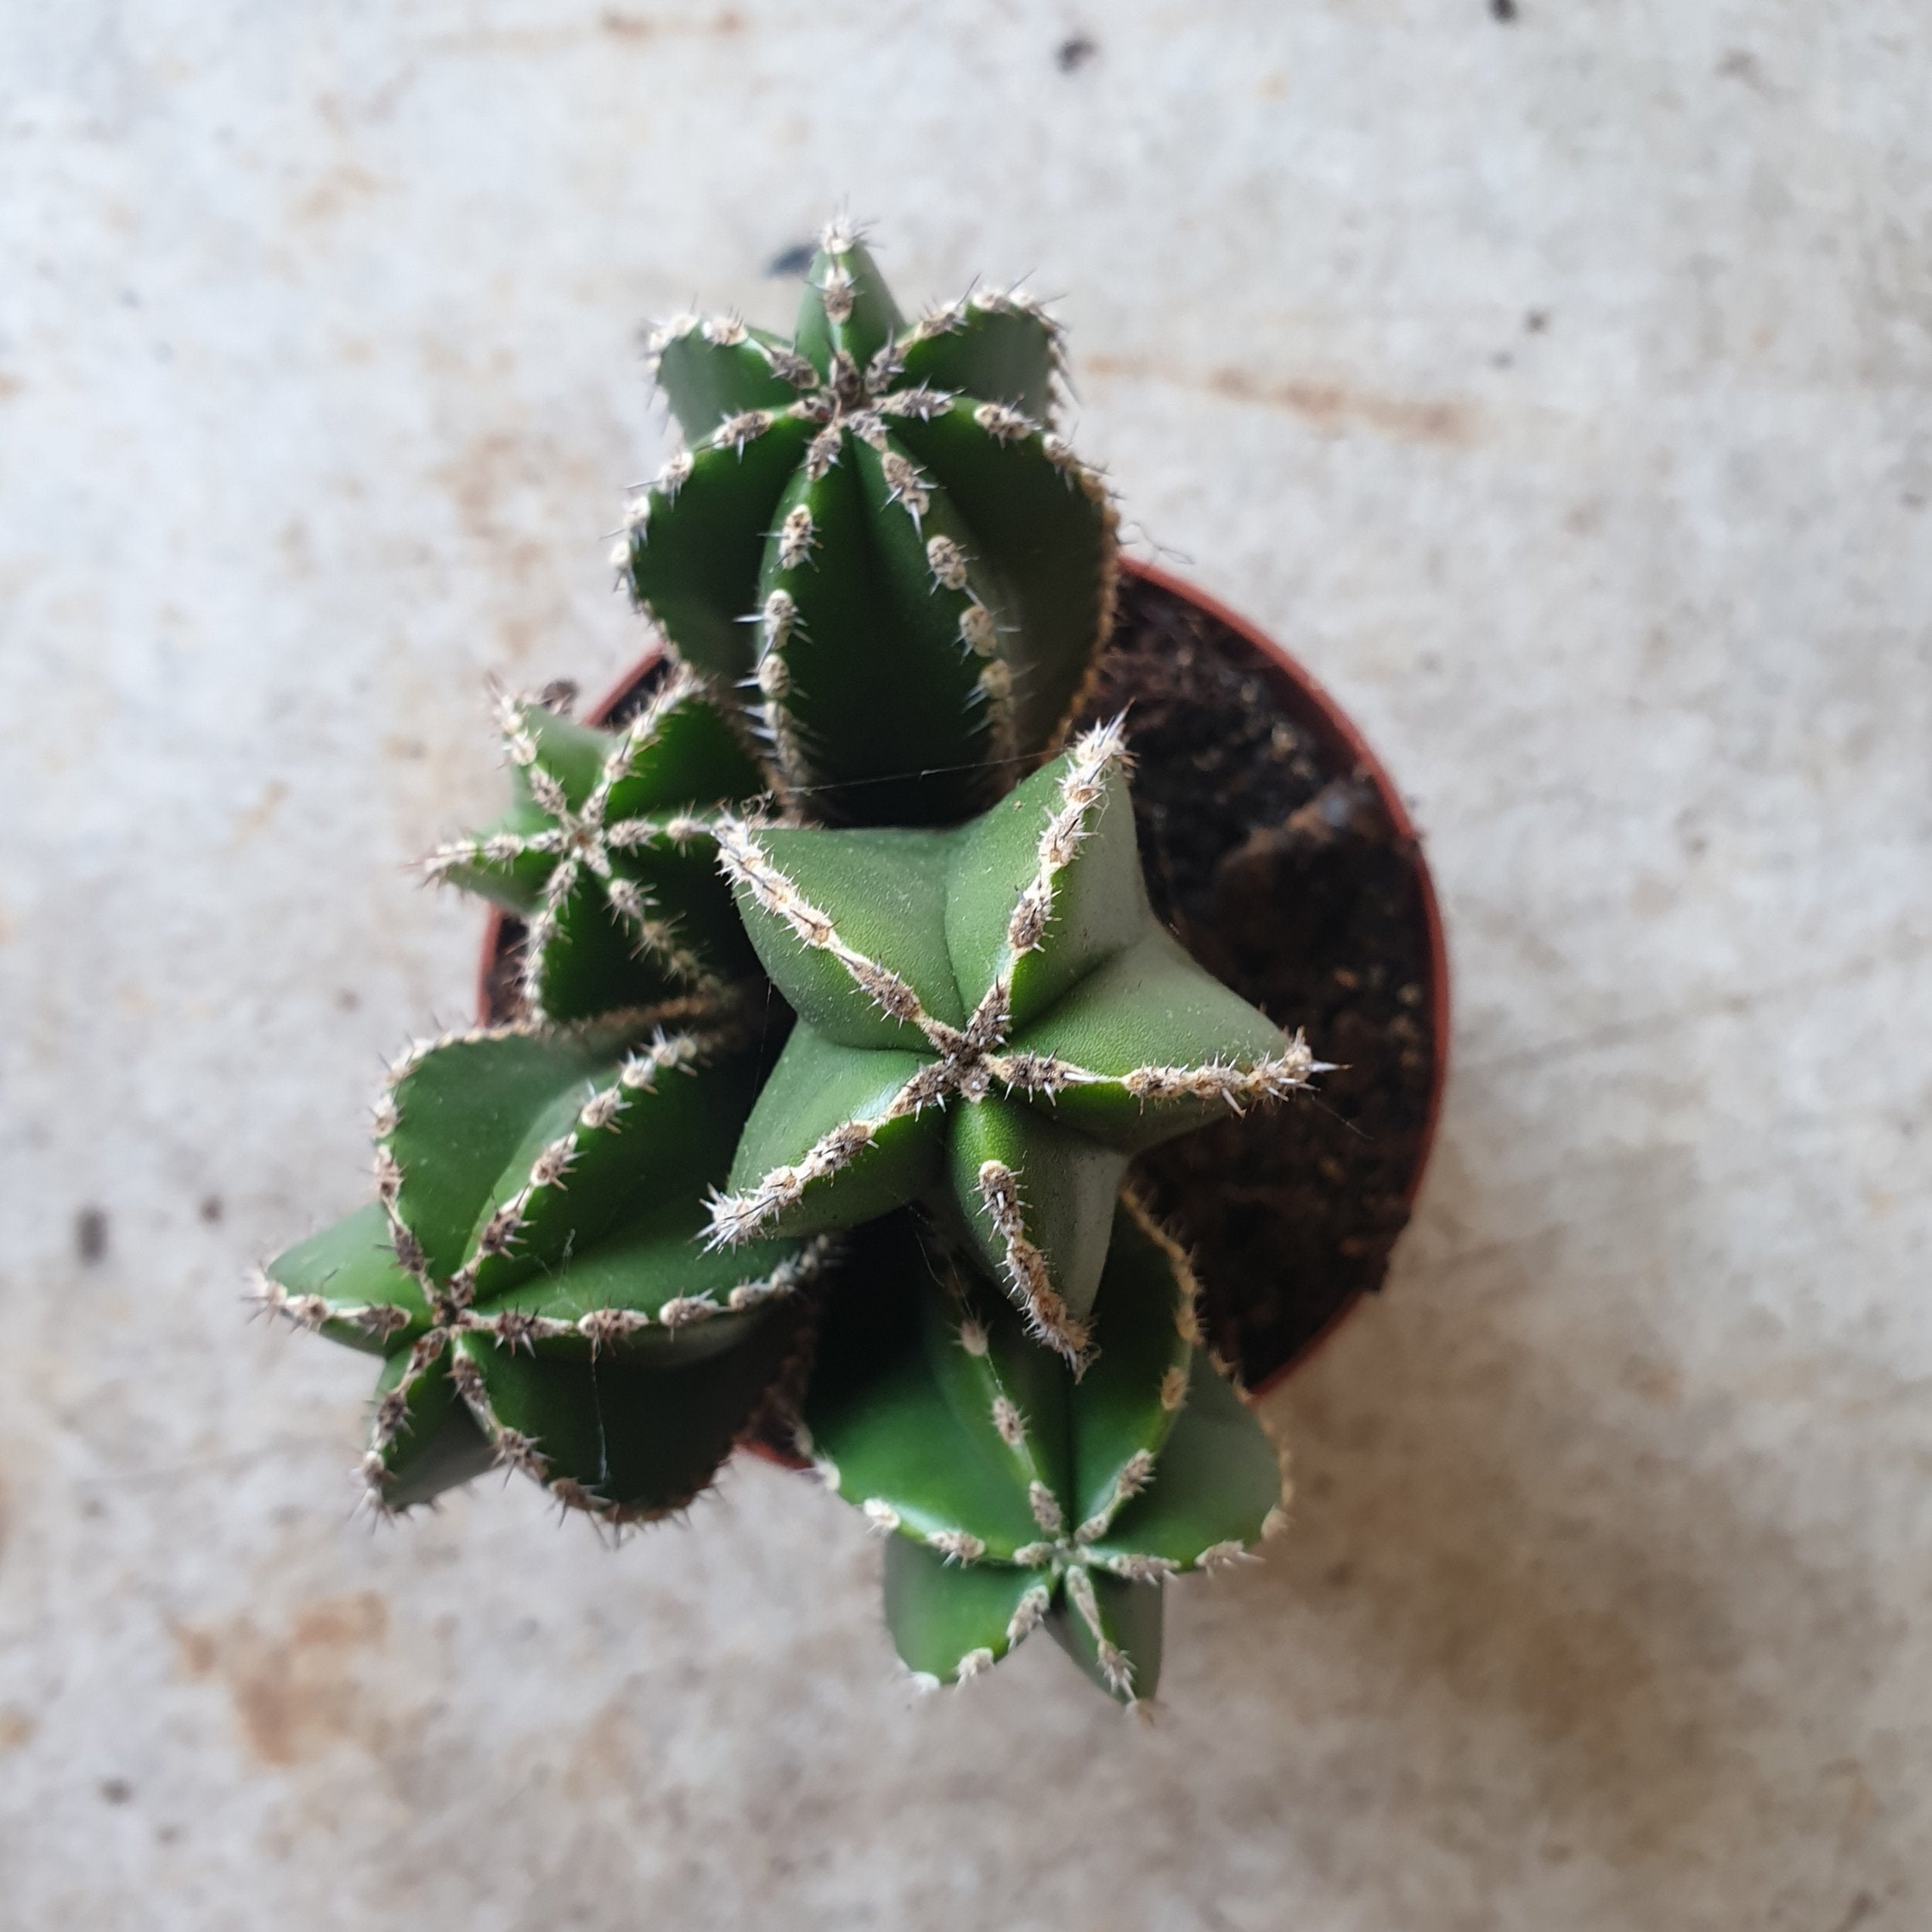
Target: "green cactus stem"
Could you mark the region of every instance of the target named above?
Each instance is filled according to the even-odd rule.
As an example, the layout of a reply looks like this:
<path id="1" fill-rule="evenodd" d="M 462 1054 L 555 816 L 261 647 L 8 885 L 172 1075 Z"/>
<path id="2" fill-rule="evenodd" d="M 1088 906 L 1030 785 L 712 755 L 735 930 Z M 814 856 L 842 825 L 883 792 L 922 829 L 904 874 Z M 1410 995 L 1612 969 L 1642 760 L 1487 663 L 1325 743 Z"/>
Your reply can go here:
<path id="1" fill-rule="evenodd" d="M 824 1479 L 889 1536 L 885 1574 L 886 1620 L 902 1660 L 926 1683 L 964 1680 L 993 1664 L 1043 1621 L 1094 1680 L 1124 1703 L 1151 1697 L 1159 1675 L 1162 1587 L 1168 1577 L 1237 1560 L 1284 1521 L 1285 1474 L 1274 1446 L 1199 1343 L 1192 1277 L 1181 1252 L 1130 1198 L 1116 1206 L 1104 1282 L 1096 1308 L 1097 1352 L 1082 1376 L 1029 1339 L 1017 1314 L 942 1241 L 903 1214 L 870 1227 L 829 1304 L 801 1437 Z"/>
<path id="2" fill-rule="evenodd" d="M 900 1657 L 932 1683 L 971 1677 L 1041 1624 L 1116 1699 L 1144 1702 L 1157 1688 L 1167 1580 L 1238 1559 L 1281 1519 L 1283 1475 L 1272 1444 L 1201 1345 L 1185 1258 L 1121 1188 L 1134 1155 L 1218 1115 L 1285 1097 L 1319 1070 L 1308 1051 L 1198 966 L 1153 915 L 1141 871 L 1120 721 L 1063 743 L 1113 617 L 1116 517 L 1105 486 L 1054 431 L 1058 331 L 1024 295 L 983 294 L 907 324 L 865 247 L 840 225 L 825 233 L 791 342 L 735 321 L 675 322 L 655 341 L 656 372 L 689 444 L 634 503 L 615 560 L 675 652 L 631 723 L 594 730 L 528 698 L 500 701 L 512 796 L 504 818 L 433 854 L 426 872 L 508 908 L 525 923 L 516 1019 L 419 1044 L 396 1066 L 376 1110 L 376 1202 L 277 1257 L 258 1284 L 265 1308 L 379 1361 L 363 1476 L 379 1510 L 420 1505 L 493 1464 L 527 1472 L 560 1504 L 621 1526 L 682 1509 L 748 1434 L 793 1423 L 825 1478 L 888 1537 L 886 1612 Z"/>
<path id="3" fill-rule="evenodd" d="M 986 814 L 954 832 L 719 826 L 719 851 L 760 957 L 801 1019 L 743 1130 L 726 1191 L 713 1205 L 712 1241 L 724 1247 L 766 1235 L 850 1226 L 923 1197 L 940 1202 L 1041 1338 L 1077 1362 L 1083 1354 L 1119 1189 L 1130 1156 L 1215 1115 L 1281 1097 L 1305 1084 L 1316 1066 L 1302 1039 L 1289 1038 L 1195 964 L 1154 917 L 1145 897 L 1117 723 L 1092 731 Z"/>
<path id="4" fill-rule="evenodd" d="M 675 1013 L 665 1009 L 569 1028 L 522 1024 L 448 1036 L 413 1049 L 395 1070 L 378 1107 L 378 1202 L 287 1252 L 267 1269 L 259 1291 L 266 1305 L 303 1325 L 384 1358 L 363 1472 L 380 1507 L 406 1508 L 495 1461 L 535 1475 L 559 1502 L 620 1523 L 660 1516 L 690 1502 L 799 1363 L 807 1296 L 828 1257 L 826 1241 L 769 1239 L 730 1257 L 703 1249 L 704 1195 L 724 1171 L 757 1087 L 760 1065 L 742 1027 L 666 1032 Z"/>
<path id="5" fill-rule="evenodd" d="M 690 444 L 635 500 L 616 560 L 638 599 L 689 663 L 747 693 L 780 770 L 818 818 L 837 823 L 951 824 L 981 807 L 1059 740 L 1112 621 L 1116 517 L 1104 484 L 1052 430 L 1059 339 L 1056 326 L 1023 294 L 983 292 L 906 325 L 863 244 L 837 223 L 825 231 L 791 344 L 737 321 L 679 318 L 654 340 L 656 375 Z"/>
<path id="6" fill-rule="evenodd" d="M 694 675 L 678 668 L 624 730 L 614 733 L 582 726 L 529 699 L 502 696 L 497 709 L 511 773 L 514 801 L 507 815 L 479 834 L 441 845 L 424 864 L 430 878 L 461 886 L 515 912 L 527 922 L 521 984 L 527 1013 L 566 1022 L 721 987 L 757 971 L 716 866 L 716 824 L 723 808 L 743 807 L 768 791 L 767 781 Z"/>

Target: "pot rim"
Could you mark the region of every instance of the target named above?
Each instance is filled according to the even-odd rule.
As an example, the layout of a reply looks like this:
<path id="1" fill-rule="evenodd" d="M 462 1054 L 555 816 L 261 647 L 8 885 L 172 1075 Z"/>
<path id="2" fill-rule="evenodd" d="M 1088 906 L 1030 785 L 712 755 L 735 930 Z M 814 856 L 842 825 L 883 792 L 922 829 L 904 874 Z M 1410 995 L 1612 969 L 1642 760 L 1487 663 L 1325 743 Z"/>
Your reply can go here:
<path id="1" fill-rule="evenodd" d="M 1260 657 L 1279 697 L 1298 723 L 1325 742 L 1332 757 L 1338 751 L 1369 780 L 1397 835 L 1413 852 L 1427 943 L 1432 1077 L 1413 1165 L 1403 1196 L 1405 1206 L 1412 1206 L 1419 1192 L 1436 1138 L 1449 1069 L 1449 968 L 1445 930 L 1421 835 L 1389 772 L 1342 706 L 1298 658 L 1254 624 L 1190 583 L 1154 564 L 1124 556 L 1119 560 L 1121 572 L 1185 601 L 1247 643 Z M 1257 1398 L 1271 1392 L 1309 1362 L 1360 1304 L 1362 1290 L 1351 1294 L 1299 1351 L 1249 1392 Z M 668 649 L 665 641 L 657 639 L 583 716 L 589 724 L 600 724 Z M 485 1024 L 490 1021 L 492 980 L 505 913 L 492 906 L 486 920 L 478 985 L 478 1012 Z M 747 1446 L 774 1461 L 775 1454 L 755 1441 Z"/>

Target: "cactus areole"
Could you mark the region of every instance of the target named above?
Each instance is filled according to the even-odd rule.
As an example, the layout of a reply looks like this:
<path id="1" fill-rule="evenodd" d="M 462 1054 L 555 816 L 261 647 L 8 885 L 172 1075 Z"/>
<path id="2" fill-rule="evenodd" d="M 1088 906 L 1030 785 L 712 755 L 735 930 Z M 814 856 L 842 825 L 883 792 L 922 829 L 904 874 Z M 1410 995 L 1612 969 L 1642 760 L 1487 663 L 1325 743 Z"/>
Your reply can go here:
<path id="1" fill-rule="evenodd" d="M 859 240 L 838 224 L 826 230 L 790 341 L 732 320 L 677 319 L 654 338 L 655 370 L 688 445 L 635 499 L 614 561 L 670 652 L 647 702 L 616 730 L 577 723 L 537 699 L 499 699 L 512 798 L 501 819 L 432 853 L 427 874 L 492 901 L 519 922 L 509 1017 L 409 1047 L 377 1100 L 374 1201 L 269 1263 L 258 1286 L 267 1308 L 380 1362 L 362 1469 L 374 1507 L 403 1511 L 496 1463 L 526 1472 L 563 1506 L 624 1526 L 683 1510 L 753 1435 L 791 1440 L 885 1543 L 886 1620 L 902 1660 L 922 1684 L 968 1679 L 1043 1625 L 1102 1690 L 1128 1704 L 1155 1692 L 1167 1583 L 1241 1558 L 1282 1522 L 1286 1487 L 1276 1448 L 1202 1338 L 1189 1258 L 1125 1183 L 1131 1158 L 1211 1121 L 1287 1104 L 1322 1072 L 1287 1013 L 1267 1018 L 1199 965 L 1151 910 L 1134 834 L 1131 717 L 1068 734 L 1114 608 L 1114 512 L 1104 484 L 1056 434 L 1060 332 L 1022 293 L 981 294 L 907 323 Z"/>

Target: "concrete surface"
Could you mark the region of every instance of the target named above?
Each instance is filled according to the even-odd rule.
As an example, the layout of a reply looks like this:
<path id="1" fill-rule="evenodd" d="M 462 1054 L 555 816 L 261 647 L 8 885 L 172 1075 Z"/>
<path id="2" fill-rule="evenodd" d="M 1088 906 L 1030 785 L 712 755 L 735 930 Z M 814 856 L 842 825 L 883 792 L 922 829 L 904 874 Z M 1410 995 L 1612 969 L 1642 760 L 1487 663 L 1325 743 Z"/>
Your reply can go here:
<path id="1" fill-rule="evenodd" d="M 239 0 L 23 0 L 0 12 L 0 1923 L 11 1929 L 829 1927 L 1903 1932 L 1932 1923 L 1932 1312 L 1926 1298 L 1932 1104 L 1932 14 L 1920 2 L 1568 0 L 1279 0 L 707 7 L 502 0 L 292 7 Z M 363 1107 L 383 1052 L 466 1005 L 478 921 L 400 868 L 495 798 L 483 678 L 611 679 L 640 641 L 604 562 L 622 486 L 658 455 L 634 332 L 697 297 L 779 320 L 791 292 L 764 269 L 846 197 L 913 298 L 1027 273 L 1073 325 L 1085 446 L 1111 464 L 1141 539 L 1290 639 L 1358 712 L 1429 828 L 1458 971 L 1458 1066 L 1434 1178 L 1391 1287 L 1277 1403 L 1301 1473 L 1298 1529 L 1263 1568 L 1175 1593 L 1163 1721 L 1124 1724 L 1042 1644 L 964 1695 L 908 1707 L 873 1617 L 875 1552 L 850 1512 L 769 1469 L 740 1469 L 689 1525 L 611 1550 L 485 1483 L 432 1519 L 375 1535 L 350 1517 L 363 1363 L 242 1319 L 245 1265 L 364 1194 Z"/>

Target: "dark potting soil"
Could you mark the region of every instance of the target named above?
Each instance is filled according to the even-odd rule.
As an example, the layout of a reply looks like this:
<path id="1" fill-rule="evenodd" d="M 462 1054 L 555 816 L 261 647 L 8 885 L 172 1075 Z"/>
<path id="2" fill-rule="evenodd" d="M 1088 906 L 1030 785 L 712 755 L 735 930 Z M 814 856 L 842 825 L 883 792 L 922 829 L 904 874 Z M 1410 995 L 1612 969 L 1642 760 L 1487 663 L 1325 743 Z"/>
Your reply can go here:
<path id="1" fill-rule="evenodd" d="M 1127 576 L 1114 637 L 1100 661 L 1082 722 L 1127 713 L 1139 843 L 1154 907 L 1198 960 L 1286 1030 L 1303 1029 L 1318 1060 L 1337 1063 L 1308 1093 L 1200 1130 L 1140 1158 L 1132 1177 L 1147 1200 L 1191 1250 L 1202 1284 L 1202 1321 L 1213 1345 L 1253 1388 L 1285 1369 L 1361 1294 L 1381 1287 L 1424 1143 L 1432 1082 L 1430 959 L 1418 854 L 1389 822 L 1373 784 L 1297 719 L 1270 668 L 1247 640 L 1172 590 Z M 516 1011 L 522 922 L 505 917 L 486 975 L 487 1011 L 500 1019 Z M 645 702 L 665 670 L 651 665 L 597 721 L 620 726 Z"/>
<path id="2" fill-rule="evenodd" d="M 1202 1284 L 1202 1321 L 1213 1344 L 1253 1387 L 1288 1366 L 1359 1294 L 1381 1287 L 1423 1147 L 1433 1083 L 1429 937 L 1417 852 L 1390 823 L 1374 785 L 1297 721 L 1253 645 L 1172 591 L 1131 577 L 1123 582 L 1118 622 L 1084 709 L 1087 722 L 1127 712 L 1139 844 L 1155 908 L 1199 961 L 1287 1031 L 1304 1030 L 1318 1060 L 1338 1063 L 1307 1094 L 1213 1124 L 1141 1156 L 1133 1174 L 1145 1198 L 1192 1250 Z"/>

